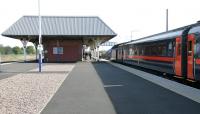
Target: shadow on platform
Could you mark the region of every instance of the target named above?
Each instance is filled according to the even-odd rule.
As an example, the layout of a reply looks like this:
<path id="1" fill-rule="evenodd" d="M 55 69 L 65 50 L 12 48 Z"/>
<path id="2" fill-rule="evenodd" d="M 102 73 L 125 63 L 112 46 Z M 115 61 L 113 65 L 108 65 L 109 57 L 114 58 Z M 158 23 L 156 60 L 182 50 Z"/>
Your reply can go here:
<path id="1" fill-rule="evenodd" d="M 177 114 L 181 113 L 188 114 L 186 113 L 194 114 L 198 114 L 199 112 L 199 108 L 200 104 L 199 104 L 184 97 L 157 85 L 141 78 L 135 75 L 123 70 L 113 66 L 105 62 L 92 62 L 92 66 L 93 65 L 101 80 L 104 86 L 104 88 L 110 98 L 117 113 L 118 114 Z"/>

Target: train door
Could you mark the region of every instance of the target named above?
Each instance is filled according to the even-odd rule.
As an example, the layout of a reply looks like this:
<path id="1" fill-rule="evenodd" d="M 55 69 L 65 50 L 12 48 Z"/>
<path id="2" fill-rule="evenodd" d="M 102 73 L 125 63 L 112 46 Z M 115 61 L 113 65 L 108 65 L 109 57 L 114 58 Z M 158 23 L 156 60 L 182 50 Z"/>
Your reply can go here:
<path id="1" fill-rule="evenodd" d="M 124 59 L 124 47 L 122 45 L 121 50 L 121 60 L 123 63 Z"/>
<path id="2" fill-rule="evenodd" d="M 123 56 L 123 60 L 127 61 L 125 60 L 127 60 L 128 52 L 128 46 L 126 46 L 128 45 L 124 46 L 123 51 L 124 51 Z"/>
<path id="3" fill-rule="evenodd" d="M 194 52 L 195 38 L 193 34 L 189 34 L 191 35 L 188 35 L 187 42 L 187 78 L 192 79 L 194 79 Z"/>
<path id="4" fill-rule="evenodd" d="M 182 38 L 178 37 L 176 39 L 175 53 L 175 73 L 177 76 L 181 76 L 181 70 L 182 72 L 181 68 L 182 70 L 181 63 L 181 58 L 182 60 L 181 55 L 181 39 Z"/>

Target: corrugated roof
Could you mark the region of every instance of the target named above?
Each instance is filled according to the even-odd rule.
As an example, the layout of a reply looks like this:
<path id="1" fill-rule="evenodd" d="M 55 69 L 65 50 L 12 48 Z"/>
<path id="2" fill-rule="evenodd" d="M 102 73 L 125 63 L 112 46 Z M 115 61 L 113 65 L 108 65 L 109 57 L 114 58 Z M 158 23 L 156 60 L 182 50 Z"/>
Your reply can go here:
<path id="1" fill-rule="evenodd" d="M 112 37 L 116 36 L 116 33 L 111 30 L 99 17 L 76 17 L 54 16 L 42 16 L 42 35 L 51 35 L 56 36 L 54 35 L 61 36 L 68 36 L 66 35 L 73 36 L 85 35 L 88 36 L 112 36 Z M 21 18 L 9 28 L 4 32 L 1 34 L 4 36 L 13 36 L 34 35 L 38 35 L 38 26 L 39 28 L 38 20 L 38 16 L 24 16 Z"/>

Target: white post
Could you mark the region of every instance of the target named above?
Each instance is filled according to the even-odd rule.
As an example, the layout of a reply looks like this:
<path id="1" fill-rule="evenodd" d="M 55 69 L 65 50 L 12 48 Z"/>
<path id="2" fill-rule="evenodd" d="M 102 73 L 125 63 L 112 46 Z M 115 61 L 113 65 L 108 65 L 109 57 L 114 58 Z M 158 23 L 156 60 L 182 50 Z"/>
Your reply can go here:
<path id="1" fill-rule="evenodd" d="M 26 47 L 23 48 L 24 52 L 24 62 L 26 62 Z"/>
<path id="2" fill-rule="evenodd" d="M 38 52 L 37 45 L 38 47 L 37 43 L 33 43 L 36 51 L 35 58 L 36 61 L 38 57 L 38 54 L 37 56 Z"/>
<path id="3" fill-rule="evenodd" d="M 96 50 L 97 48 L 97 55 L 96 58 L 97 56 L 97 61 L 99 61 L 99 50 L 100 42 L 98 38 L 96 44 L 97 42 Z"/>
<path id="4" fill-rule="evenodd" d="M 40 0 L 38 0 L 38 15 L 39 21 L 38 19 L 39 23 L 39 46 L 38 44 L 39 50 L 38 49 L 39 53 L 39 58 L 38 62 L 39 66 L 39 72 L 41 72 L 42 62 L 42 32 L 41 34 L 42 30 L 41 27 L 42 27 L 41 23 L 42 24 L 41 20 L 42 22 L 40 12 Z"/>
<path id="5" fill-rule="evenodd" d="M 39 23 L 39 45 L 43 44 L 42 43 L 41 36 L 41 21 L 40 8 L 40 0 L 38 0 L 38 11 Z"/>
<path id="6" fill-rule="evenodd" d="M 89 50 L 91 51 L 91 60 L 93 60 L 93 49 Z"/>
<path id="7" fill-rule="evenodd" d="M 97 62 L 97 46 L 95 49 L 95 59 Z"/>
<path id="8" fill-rule="evenodd" d="M 83 46 L 82 49 L 82 62 L 84 60 L 83 53 Z"/>
<path id="9" fill-rule="evenodd" d="M 99 61 L 99 46 L 97 46 L 97 61 Z"/>
<path id="10" fill-rule="evenodd" d="M 1 57 L 1 51 L 0 54 L 0 73 L 1 71 L 1 62 L 2 64 L 1 60 L 2 62 Z"/>
<path id="11" fill-rule="evenodd" d="M 92 58 L 94 61 L 94 47 L 92 50 Z"/>
<path id="12" fill-rule="evenodd" d="M 87 45 L 83 45 L 82 48 L 82 61 L 84 61 L 84 54 L 86 46 Z"/>
<path id="13" fill-rule="evenodd" d="M 93 50 L 93 57 L 94 61 L 96 59 L 95 56 L 96 58 L 95 51 L 95 47 Z"/>
<path id="14" fill-rule="evenodd" d="M 168 30 L 168 9 L 166 9 L 166 33 Z"/>
<path id="15" fill-rule="evenodd" d="M 27 53 L 26 55 L 26 49 L 28 41 L 25 39 L 21 40 L 21 41 L 23 45 L 24 57 L 24 62 L 26 62 L 26 57 Z"/>

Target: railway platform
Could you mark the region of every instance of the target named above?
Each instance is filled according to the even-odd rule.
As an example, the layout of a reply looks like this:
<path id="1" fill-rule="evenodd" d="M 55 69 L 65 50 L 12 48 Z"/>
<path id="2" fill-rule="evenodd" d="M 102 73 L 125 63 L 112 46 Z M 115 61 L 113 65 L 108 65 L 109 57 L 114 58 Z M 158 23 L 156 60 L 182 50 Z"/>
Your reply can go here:
<path id="1" fill-rule="evenodd" d="M 46 106 L 41 113 L 44 114 L 199 114 L 200 100 L 200 90 L 185 86 L 185 85 L 175 83 L 177 82 L 168 81 L 159 77 L 154 76 L 150 74 L 130 68 L 118 64 L 106 62 L 81 62 L 76 64 L 74 68 L 70 73 L 61 86 L 50 101 Z"/>

